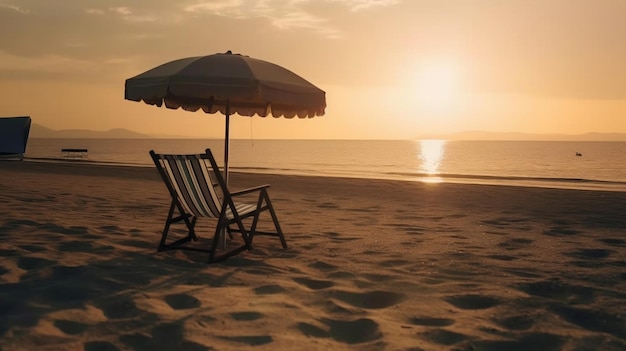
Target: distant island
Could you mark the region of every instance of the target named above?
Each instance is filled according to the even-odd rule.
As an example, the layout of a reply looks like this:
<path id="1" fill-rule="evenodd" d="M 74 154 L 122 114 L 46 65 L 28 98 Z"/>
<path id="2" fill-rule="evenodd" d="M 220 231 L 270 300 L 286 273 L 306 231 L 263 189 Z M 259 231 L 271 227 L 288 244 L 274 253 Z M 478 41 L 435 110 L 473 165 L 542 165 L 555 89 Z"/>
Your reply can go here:
<path id="1" fill-rule="evenodd" d="M 511 132 L 466 131 L 464 132 L 445 134 L 425 134 L 416 136 L 414 140 L 427 139 L 460 140 L 511 141 L 626 141 L 626 133 L 590 133 L 574 135 L 564 134 L 538 134 Z M 97 138 L 120 139 L 146 139 L 151 138 L 174 139 L 191 139 L 200 137 L 193 137 L 173 135 L 155 135 L 145 134 L 121 128 L 112 129 L 107 131 L 98 131 L 83 129 L 70 129 L 56 130 L 37 124 L 32 124 L 30 131 L 30 138 L 49 138 L 72 139 L 84 138 L 87 139 Z"/>

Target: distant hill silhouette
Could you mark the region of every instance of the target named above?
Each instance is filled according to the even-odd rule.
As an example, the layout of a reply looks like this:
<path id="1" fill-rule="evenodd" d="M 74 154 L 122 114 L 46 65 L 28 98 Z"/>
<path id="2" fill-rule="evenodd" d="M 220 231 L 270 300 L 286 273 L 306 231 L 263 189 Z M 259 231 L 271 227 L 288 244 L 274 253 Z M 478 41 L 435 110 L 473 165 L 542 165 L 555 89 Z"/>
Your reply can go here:
<path id="1" fill-rule="evenodd" d="M 119 128 L 113 129 L 106 131 L 96 131 L 84 129 L 73 129 L 55 130 L 36 124 L 32 124 L 30 131 L 30 138 L 65 138 L 69 139 L 74 138 L 102 138 L 123 139 L 146 138 L 153 138 L 150 135 L 139 133 L 130 130 Z"/>

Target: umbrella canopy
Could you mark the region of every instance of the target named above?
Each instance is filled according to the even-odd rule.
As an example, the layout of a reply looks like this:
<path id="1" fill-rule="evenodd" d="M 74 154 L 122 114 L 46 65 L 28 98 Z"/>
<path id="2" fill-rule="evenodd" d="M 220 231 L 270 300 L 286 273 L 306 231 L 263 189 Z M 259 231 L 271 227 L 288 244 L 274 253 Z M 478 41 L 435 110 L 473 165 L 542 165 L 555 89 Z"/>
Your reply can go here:
<path id="1" fill-rule="evenodd" d="M 323 115 L 326 107 L 325 92 L 291 71 L 276 64 L 229 52 L 205 56 L 184 58 L 166 63 L 126 80 L 125 87 L 125 99 L 135 101 L 143 101 L 148 104 L 175 109 L 181 108 L 188 111 L 196 111 L 200 109 L 207 113 L 220 112 L 226 116 L 224 168 L 225 177 L 228 181 L 229 119 L 231 114 L 236 113 L 242 116 L 262 116 L 310 118 Z"/>
<path id="2" fill-rule="evenodd" d="M 278 65 L 228 51 L 227 53 L 180 59 L 164 64 L 126 80 L 125 89 L 125 99 L 136 101 L 143 101 L 149 104 L 175 109 L 182 108 L 189 111 L 196 111 L 200 109 L 207 113 L 238 114 L 244 116 L 258 115 L 262 117 L 268 116 L 292 118 L 296 116 L 302 118 L 321 116 L 325 111 L 325 92 L 296 74 Z"/>

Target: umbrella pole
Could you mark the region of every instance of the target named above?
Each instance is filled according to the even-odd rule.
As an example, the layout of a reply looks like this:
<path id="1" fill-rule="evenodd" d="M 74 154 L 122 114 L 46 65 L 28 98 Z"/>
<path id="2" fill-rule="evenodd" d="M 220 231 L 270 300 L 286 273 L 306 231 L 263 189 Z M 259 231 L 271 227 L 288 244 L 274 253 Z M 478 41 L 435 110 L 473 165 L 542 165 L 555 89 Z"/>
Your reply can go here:
<path id="1" fill-rule="evenodd" d="M 229 178 L 228 176 L 229 170 L 228 164 L 229 154 L 229 143 L 230 145 L 229 136 L 230 114 L 230 105 L 229 100 L 226 100 L 225 115 L 225 136 L 224 159 L 224 177 L 226 185 L 228 186 L 228 182 Z"/>
<path id="2" fill-rule="evenodd" d="M 227 98 L 225 109 L 225 134 L 224 157 L 224 180 L 228 188 L 229 178 L 228 172 L 229 146 L 230 143 L 229 138 L 230 116 L 230 103 Z M 227 245 L 226 238 L 225 229 L 222 229 L 221 234 L 220 232 L 221 249 L 225 250 Z"/>

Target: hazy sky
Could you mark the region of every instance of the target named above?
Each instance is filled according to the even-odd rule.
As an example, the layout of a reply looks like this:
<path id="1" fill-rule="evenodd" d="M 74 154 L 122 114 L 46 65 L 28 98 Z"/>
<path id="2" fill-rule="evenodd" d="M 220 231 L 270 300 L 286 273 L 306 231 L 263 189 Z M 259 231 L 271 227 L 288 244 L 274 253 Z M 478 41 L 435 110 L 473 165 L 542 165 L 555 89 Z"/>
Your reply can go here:
<path id="1" fill-rule="evenodd" d="M 470 130 L 541 133 L 626 132 L 626 0 L 174 0 L 0 0 L 0 116 L 30 115 L 34 122 L 54 129 L 95 129 L 126 128 L 145 133 L 162 133 L 211 137 L 223 136 L 224 116 L 165 109 L 124 100 L 124 80 L 166 62 L 185 57 L 206 55 L 229 50 L 285 66 L 327 92 L 327 115 L 309 120 L 232 117 L 231 136 L 238 138 L 415 138 L 423 135 Z"/>

